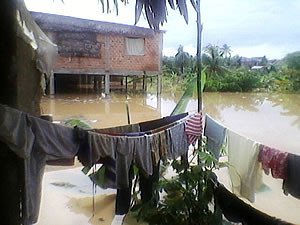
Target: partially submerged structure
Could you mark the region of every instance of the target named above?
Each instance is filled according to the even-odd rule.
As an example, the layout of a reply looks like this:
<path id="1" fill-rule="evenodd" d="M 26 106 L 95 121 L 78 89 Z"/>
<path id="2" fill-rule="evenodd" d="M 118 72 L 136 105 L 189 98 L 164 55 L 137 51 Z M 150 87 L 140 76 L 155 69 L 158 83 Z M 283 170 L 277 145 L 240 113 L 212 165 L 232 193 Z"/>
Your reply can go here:
<path id="1" fill-rule="evenodd" d="M 105 76 L 105 93 L 108 94 L 110 90 L 110 81 L 112 76 L 120 76 L 124 77 L 131 76 L 143 76 L 144 80 L 148 76 L 158 76 L 158 93 L 161 89 L 160 77 L 162 64 L 162 53 L 163 31 L 155 30 L 134 26 L 106 22 L 96 21 L 65 16 L 35 12 L 31 13 L 36 22 L 52 41 L 58 45 L 58 55 L 55 68 L 50 80 L 50 93 L 55 94 L 55 78 L 70 75 L 70 79 L 76 75 L 79 79 L 83 75 L 88 83 L 93 83 L 95 87 L 102 84 L 102 77 Z"/>

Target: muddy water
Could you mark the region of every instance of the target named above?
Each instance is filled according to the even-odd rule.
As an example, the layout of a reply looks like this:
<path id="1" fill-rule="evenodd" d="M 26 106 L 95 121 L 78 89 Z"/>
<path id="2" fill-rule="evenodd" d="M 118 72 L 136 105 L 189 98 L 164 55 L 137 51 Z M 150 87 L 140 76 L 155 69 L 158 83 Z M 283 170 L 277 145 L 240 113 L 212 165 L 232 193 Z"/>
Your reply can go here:
<path id="1" fill-rule="evenodd" d="M 203 97 L 204 111 L 229 128 L 245 136 L 262 143 L 293 153 L 300 154 L 300 95 L 282 94 L 232 93 L 205 93 Z M 57 95 L 53 98 L 45 97 L 41 104 L 41 111 L 46 114 L 52 114 L 55 121 L 60 122 L 76 118 L 86 121 L 93 127 L 97 128 L 128 124 L 127 109 L 128 109 L 131 123 L 159 118 L 170 114 L 180 97 L 181 93 L 165 93 L 159 98 L 152 94 L 135 95 L 113 94 L 108 98 L 97 94 L 85 94 L 75 95 L 71 94 Z M 98 189 L 97 194 L 108 194 L 97 196 L 95 204 L 98 208 L 96 216 L 92 217 L 92 184 L 81 172 L 76 168 L 62 171 L 46 172 L 45 177 L 41 214 L 39 224 L 48 225 L 53 224 L 53 219 L 64 222 L 58 224 L 111 224 L 114 203 L 113 190 L 106 191 Z M 262 193 L 258 193 L 254 206 L 272 215 L 295 223 L 300 224 L 300 216 L 296 213 L 300 211 L 300 200 L 282 194 L 282 181 L 264 175 L 264 182 L 268 185 L 268 190 Z M 218 171 L 220 179 L 226 186 L 230 187 L 227 170 Z M 197 108 L 197 102 L 194 98 L 188 105 L 188 111 L 195 112 Z M 73 185 L 53 185 L 52 182 L 68 182 Z"/>

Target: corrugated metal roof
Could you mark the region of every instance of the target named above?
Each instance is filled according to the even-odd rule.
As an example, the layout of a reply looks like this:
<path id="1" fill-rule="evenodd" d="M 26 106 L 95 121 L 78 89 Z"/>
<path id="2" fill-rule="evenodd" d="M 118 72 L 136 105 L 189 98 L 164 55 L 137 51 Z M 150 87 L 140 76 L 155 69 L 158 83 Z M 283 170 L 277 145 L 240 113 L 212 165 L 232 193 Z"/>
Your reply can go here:
<path id="1" fill-rule="evenodd" d="M 131 25 L 127 25 L 115 23 L 99 21 L 85 19 L 59 15 L 37 12 L 30 12 L 33 17 L 38 25 L 40 26 L 42 30 L 58 32 L 90 32 L 94 33 L 117 34 L 122 34 L 135 37 L 149 36 L 153 36 L 157 32 L 165 32 L 163 31 L 159 31 L 147 28 L 140 27 Z"/>

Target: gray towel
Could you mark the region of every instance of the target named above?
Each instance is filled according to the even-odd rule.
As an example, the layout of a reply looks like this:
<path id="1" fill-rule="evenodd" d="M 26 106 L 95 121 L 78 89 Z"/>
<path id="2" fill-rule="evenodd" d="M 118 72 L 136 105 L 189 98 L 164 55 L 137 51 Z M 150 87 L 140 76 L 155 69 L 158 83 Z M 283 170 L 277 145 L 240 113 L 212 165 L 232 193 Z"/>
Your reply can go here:
<path id="1" fill-rule="evenodd" d="M 207 138 L 207 150 L 211 152 L 216 158 L 217 159 L 219 159 L 220 153 L 221 148 L 224 142 L 226 132 L 226 128 L 225 128 L 213 119 L 210 116 L 206 115 L 205 125 L 204 134 Z"/>

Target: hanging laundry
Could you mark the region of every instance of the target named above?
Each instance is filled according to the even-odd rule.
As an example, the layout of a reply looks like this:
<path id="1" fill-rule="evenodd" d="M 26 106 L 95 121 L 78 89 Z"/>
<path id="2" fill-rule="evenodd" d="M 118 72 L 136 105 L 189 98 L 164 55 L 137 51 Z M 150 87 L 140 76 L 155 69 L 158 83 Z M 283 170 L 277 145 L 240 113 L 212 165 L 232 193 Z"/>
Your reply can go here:
<path id="1" fill-rule="evenodd" d="M 223 214 L 229 222 L 240 223 L 244 225 L 292 225 L 292 224 L 268 215 L 250 206 L 226 189 L 223 185 L 219 184 L 219 186 L 215 188 L 214 192 L 214 196 L 217 201 L 217 203 L 221 208 Z"/>
<path id="2" fill-rule="evenodd" d="M 151 131 L 162 127 L 178 121 L 184 118 L 188 115 L 188 113 L 184 113 L 182 114 L 181 114 L 173 116 L 168 116 L 160 119 L 143 122 L 139 123 L 140 129 L 140 131 Z"/>
<path id="3" fill-rule="evenodd" d="M 198 139 L 202 137 L 203 128 L 202 127 L 202 112 L 198 113 L 196 113 L 187 118 L 185 122 L 185 132 L 187 136 L 188 143 L 194 145 Z"/>
<path id="4" fill-rule="evenodd" d="M 96 132 L 89 131 L 88 133 L 88 137 L 89 147 L 91 151 L 92 156 L 92 160 L 94 164 L 98 162 L 99 160 L 104 158 L 109 157 L 114 160 L 115 160 L 116 156 L 116 152 L 118 137 L 120 136 L 115 136 L 104 134 L 100 134 Z"/>
<path id="5" fill-rule="evenodd" d="M 153 165 L 157 165 L 159 163 L 160 159 L 160 137 L 157 133 L 156 135 L 151 135 L 150 138 L 151 136 L 151 140 L 150 144 L 151 143 L 152 159 Z"/>
<path id="6" fill-rule="evenodd" d="M 31 153 L 34 141 L 34 135 L 28 123 L 26 113 L 20 111 L 10 107 L 0 104 L 0 140 L 6 144 L 15 154 L 21 158 L 29 158 Z"/>
<path id="7" fill-rule="evenodd" d="M 116 207 L 116 214 L 123 214 L 128 212 L 130 205 L 131 196 L 132 174 L 131 169 L 134 163 L 139 169 L 140 185 L 142 201 L 148 201 L 152 196 L 154 182 L 159 178 L 159 160 L 164 159 L 177 157 L 185 153 L 184 149 L 188 149 L 186 138 L 184 134 L 184 123 L 183 119 L 188 115 L 186 113 L 180 115 L 168 117 L 156 120 L 140 123 L 141 127 L 140 132 L 136 132 L 136 130 L 131 130 L 132 126 L 125 125 L 126 128 L 108 129 L 98 129 L 93 131 L 95 132 L 90 131 L 89 140 L 93 154 L 93 159 L 103 158 L 103 167 L 93 175 L 92 179 L 97 179 L 98 175 L 102 176 L 102 186 L 106 188 L 118 188 L 117 192 Z M 168 147 L 166 134 L 168 134 L 170 141 L 173 136 L 174 140 Z M 107 131 L 112 132 L 123 130 L 127 133 L 103 133 Z M 110 159 L 109 165 L 106 159 Z M 116 176 L 111 176 L 113 172 Z M 169 153 L 172 149 L 172 154 Z"/>
<path id="8" fill-rule="evenodd" d="M 262 166 L 264 171 L 267 175 L 269 174 L 269 170 L 271 169 L 272 177 L 277 178 L 285 179 L 286 178 L 287 170 L 287 158 L 288 154 L 287 152 L 283 152 L 278 150 L 264 145 L 260 145 L 259 150 L 259 152 L 258 161 L 262 163 Z"/>
<path id="9" fill-rule="evenodd" d="M 76 140 L 73 129 L 71 128 L 53 124 L 51 122 L 45 121 L 36 117 L 28 116 L 29 123 L 33 132 L 35 137 L 33 146 L 30 157 L 25 160 L 25 180 L 26 202 L 28 219 L 31 223 L 35 223 L 37 221 L 39 212 L 41 193 L 41 186 L 44 169 L 46 164 L 46 160 L 67 159 L 71 159 L 77 154 L 79 147 L 78 141 Z"/>
<path id="10" fill-rule="evenodd" d="M 185 133 L 185 123 L 182 122 L 168 129 L 167 130 L 167 136 L 169 148 L 169 153 L 168 155 L 169 159 L 176 159 L 181 156 L 186 154 L 185 153 L 188 151 L 188 142 L 187 137 Z"/>
<path id="11" fill-rule="evenodd" d="M 58 125 L 55 125 L 50 122 L 29 115 L 25 113 L 9 107 L 8 106 L 0 105 L 0 140 L 7 144 L 12 151 L 21 158 L 24 159 L 25 183 L 25 197 L 24 206 L 25 210 L 24 221 L 25 224 L 34 224 L 37 220 L 40 206 L 41 192 L 41 184 L 45 166 L 47 160 L 68 159 L 72 159 L 76 154 L 80 146 L 75 138 L 73 130 L 74 129 Z"/>
<path id="12" fill-rule="evenodd" d="M 140 129 L 140 127 L 138 123 L 136 124 L 132 124 L 120 126 L 107 128 L 98 129 L 94 130 L 99 133 L 103 132 L 110 133 L 116 133 L 120 134 L 127 133 L 134 133 L 142 131 Z"/>
<path id="13" fill-rule="evenodd" d="M 54 166 L 73 166 L 75 161 L 75 157 L 74 157 L 70 159 L 65 159 L 51 160 L 47 160 L 46 163 L 47 165 Z"/>
<path id="14" fill-rule="evenodd" d="M 123 215 L 128 213 L 130 208 L 131 199 L 132 181 L 134 176 L 133 165 L 131 165 L 128 172 L 129 178 L 129 182 L 128 187 L 119 189 L 117 191 L 115 206 L 115 214 L 118 215 Z"/>
<path id="15" fill-rule="evenodd" d="M 92 149 L 90 148 L 90 144 L 88 138 L 89 134 L 88 131 L 78 127 L 75 127 L 74 130 L 75 135 L 76 139 L 79 143 L 79 147 L 80 146 L 77 154 L 78 160 L 83 164 L 81 165 L 86 166 L 90 167 L 93 166 L 95 161 L 93 158 L 92 154 Z"/>
<path id="16" fill-rule="evenodd" d="M 283 183 L 283 186 L 284 192 L 286 195 L 290 194 L 294 197 L 300 199 L 300 181 L 299 177 L 300 173 L 300 156 L 289 153 L 287 157 L 287 171 L 286 178 Z"/>
<path id="17" fill-rule="evenodd" d="M 254 202 L 255 197 L 254 196 L 257 186 L 261 184 L 260 167 L 258 160 L 259 148 L 259 144 L 251 140 L 237 134 L 230 130 L 227 130 L 228 150 L 229 174 L 231 179 L 232 185 L 232 189 L 233 193 L 246 198 L 251 202 Z"/>
<path id="18" fill-rule="evenodd" d="M 215 159 L 219 159 L 220 155 L 220 151 L 225 140 L 226 128 L 213 119 L 208 115 L 206 115 L 205 124 L 204 134 L 207 138 L 207 142 L 206 146 L 208 151 L 209 151 L 217 158 Z"/>

